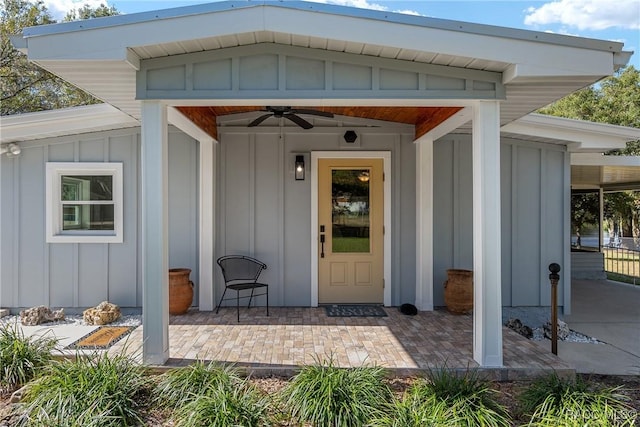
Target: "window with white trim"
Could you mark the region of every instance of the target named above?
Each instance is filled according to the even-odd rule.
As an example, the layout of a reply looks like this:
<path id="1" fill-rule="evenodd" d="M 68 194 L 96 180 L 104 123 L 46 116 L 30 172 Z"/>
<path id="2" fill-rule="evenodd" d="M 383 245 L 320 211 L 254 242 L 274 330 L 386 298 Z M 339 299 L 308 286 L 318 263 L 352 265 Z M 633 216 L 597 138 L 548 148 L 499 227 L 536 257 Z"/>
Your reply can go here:
<path id="1" fill-rule="evenodd" d="M 119 243 L 123 242 L 123 194 L 122 163 L 66 163 L 48 162 L 46 166 L 46 189 L 47 243 Z"/>

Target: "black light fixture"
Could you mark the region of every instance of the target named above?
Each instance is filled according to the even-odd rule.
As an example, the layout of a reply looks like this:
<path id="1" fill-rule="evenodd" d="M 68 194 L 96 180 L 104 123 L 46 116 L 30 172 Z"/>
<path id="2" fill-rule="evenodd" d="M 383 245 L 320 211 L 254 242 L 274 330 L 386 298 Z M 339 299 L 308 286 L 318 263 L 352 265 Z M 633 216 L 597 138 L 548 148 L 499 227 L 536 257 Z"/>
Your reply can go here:
<path id="1" fill-rule="evenodd" d="M 304 156 L 302 155 L 296 155 L 295 162 L 295 180 L 304 180 L 305 178 L 305 169 Z"/>
<path id="2" fill-rule="evenodd" d="M 346 131 L 343 137 L 346 142 L 349 143 L 353 143 L 356 141 L 357 137 L 357 136 L 356 132 L 352 130 L 347 130 L 349 131 Z"/>

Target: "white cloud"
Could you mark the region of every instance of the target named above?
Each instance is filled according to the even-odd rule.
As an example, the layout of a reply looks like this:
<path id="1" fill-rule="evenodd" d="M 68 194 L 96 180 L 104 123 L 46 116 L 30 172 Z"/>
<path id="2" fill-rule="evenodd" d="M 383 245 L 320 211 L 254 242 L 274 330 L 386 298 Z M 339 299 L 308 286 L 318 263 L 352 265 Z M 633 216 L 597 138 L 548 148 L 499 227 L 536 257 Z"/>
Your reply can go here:
<path id="1" fill-rule="evenodd" d="M 388 7 L 375 3 L 373 3 L 367 0 L 308 0 L 310 1 L 322 3 L 339 5 L 365 9 L 375 10 L 382 11 L 389 11 Z M 412 10 L 395 10 L 392 12 L 398 13 L 418 16 L 422 16 L 419 12 Z"/>
<path id="2" fill-rule="evenodd" d="M 385 11 L 389 9 L 379 4 L 369 2 L 368 0 L 312 0 L 310 1 L 321 3 L 334 4 L 343 6 L 347 6 L 366 9 L 370 9 L 374 10 Z"/>
<path id="3" fill-rule="evenodd" d="M 44 0 L 45 5 L 55 20 L 60 22 L 65 17 L 67 13 L 73 9 L 78 9 L 88 4 L 92 8 L 96 8 L 103 4 L 108 5 L 107 0 Z"/>
<path id="4" fill-rule="evenodd" d="M 557 0 L 545 4 L 538 8 L 532 7 L 526 11 L 525 24 L 534 26 L 554 24 L 560 24 L 576 28 L 580 30 L 602 30 L 613 27 L 628 29 L 640 29 L 640 0 Z"/>

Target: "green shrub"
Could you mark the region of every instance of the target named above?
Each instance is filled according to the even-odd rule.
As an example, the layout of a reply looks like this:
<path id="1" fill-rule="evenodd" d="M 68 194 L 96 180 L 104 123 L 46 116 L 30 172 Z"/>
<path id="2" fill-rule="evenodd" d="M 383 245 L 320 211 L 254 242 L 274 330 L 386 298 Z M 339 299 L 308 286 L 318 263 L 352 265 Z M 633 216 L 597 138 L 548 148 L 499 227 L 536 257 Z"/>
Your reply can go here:
<path id="1" fill-rule="evenodd" d="M 74 360 L 64 360 L 50 365 L 42 376 L 30 383 L 23 399 L 23 413 L 20 426 L 72 427 L 103 427 L 135 425 L 141 423 L 140 408 L 137 402 L 142 400 L 142 394 L 148 384 L 144 370 L 131 359 L 123 355 L 109 356 L 103 355 L 79 356 Z"/>
<path id="2" fill-rule="evenodd" d="M 198 396 L 202 394 L 206 394 L 207 390 L 216 389 L 220 387 L 231 389 L 242 383 L 242 379 L 234 368 L 213 362 L 207 363 L 201 361 L 198 361 L 186 367 L 171 370 L 161 375 L 154 393 L 156 403 L 163 406 L 177 407 L 193 400 Z"/>
<path id="3" fill-rule="evenodd" d="M 401 399 L 394 399 L 389 408 L 389 411 L 371 422 L 372 427 L 418 427 L 453 426 L 462 425 L 463 420 L 455 416 L 449 411 L 449 407 L 447 403 L 441 400 L 437 400 L 433 394 L 429 395 L 425 395 L 425 390 L 420 386 L 414 384 L 410 389 L 405 392 Z"/>
<path id="4" fill-rule="evenodd" d="M 210 383 L 197 394 L 192 394 L 192 398 L 183 405 L 177 408 L 173 418 L 176 427 L 228 427 L 232 426 L 253 427 L 269 426 L 268 400 L 246 380 L 229 388 L 229 384 L 219 383 Z"/>
<path id="5" fill-rule="evenodd" d="M 344 369 L 334 366 L 333 358 L 329 358 L 325 363 L 318 361 L 316 365 L 305 366 L 290 382 L 282 392 L 282 401 L 286 411 L 297 421 L 310 423 L 315 426 L 332 427 L 364 426 L 372 419 L 381 417 L 383 409 L 387 407 L 392 397 L 391 391 L 384 380 L 385 372 L 383 368 L 372 366 Z"/>
<path id="6" fill-rule="evenodd" d="M 449 418 L 456 421 L 447 423 L 444 425 L 467 426 L 510 426 L 510 420 L 506 409 L 499 404 L 496 399 L 496 391 L 492 389 L 489 381 L 482 379 L 476 371 L 468 370 L 462 375 L 447 369 L 431 370 L 426 379 L 417 381 L 415 393 L 423 396 L 423 400 L 428 401 L 432 397 L 439 403 L 444 403 L 448 408 Z"/>
<path id="7" fill-rule="evenodd" d="M 172 417 L 177 427 L 205 426 L 212 427 L 244 426 L 248 427 L 268 425 L 268 401 L 245 379 L 243 380 L 235 368 L 214 362 L 197 361 L 189 366 L 172 370 L 161 375 L 155 389 L 155 404 L 175 409 Z"/>
<path id="8" fill-rule="evenodd" d="M 610 426 L 633 426 L 637 417 L 637 412 L 626 403 L 627 398 L 619 392 L 621 387 L 609 388 L 598 388 L 584 381 L 579 377 L 575 379 L 563 379 L 554 374 L 536 380 L 524 391 L 520 397 L 523 412 L 531 417 L 529 426 L 573 426 L 592 425 L 601 427 Z"/>
<path id="9" fill-rule="evenodd" d="M 35 377 L 39 369 L 48 364 L 52 359 L 52 351 L 55 347 L 58 341 L 53 337 L 46 336 L 30 337 L 25 337 L 22 331 L 17 324 L 0 325 L 0 394 L 6 392 L 11 392 L 20 386 L 25 384 Z"/>

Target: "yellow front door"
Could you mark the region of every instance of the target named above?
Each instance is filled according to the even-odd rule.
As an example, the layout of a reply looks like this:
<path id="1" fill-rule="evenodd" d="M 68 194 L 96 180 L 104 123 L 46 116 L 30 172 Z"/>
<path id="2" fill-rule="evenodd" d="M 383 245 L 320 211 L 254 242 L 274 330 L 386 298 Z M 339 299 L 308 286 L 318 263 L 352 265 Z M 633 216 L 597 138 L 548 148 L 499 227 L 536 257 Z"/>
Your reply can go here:
<path id="1" fill-rule="evenodd" d="M 384 252 L 383 239 L 384 209 L 383 159 L 327 159 L 318 159 L 318 217 L 319 221 L 318 300 L 319 304 L 354 303 L 382 303 L 384 291 Z"/>

